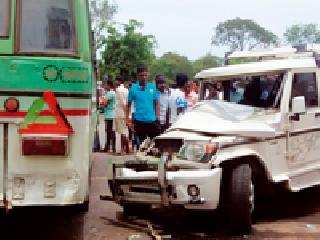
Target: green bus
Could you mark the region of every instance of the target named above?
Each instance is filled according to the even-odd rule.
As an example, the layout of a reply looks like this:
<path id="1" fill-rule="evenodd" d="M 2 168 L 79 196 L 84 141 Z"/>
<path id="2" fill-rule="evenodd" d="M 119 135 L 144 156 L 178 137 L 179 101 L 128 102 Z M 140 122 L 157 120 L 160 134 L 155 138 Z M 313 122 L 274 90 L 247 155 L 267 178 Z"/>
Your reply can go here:
<path id="1" fill-rule="evenodd" d="M 93 131 L 95 124 L 95 97 L 96 93 L 92 43 L 88 0 L 0 0 L 0 207 L 8 209 L 19 206 L 77 205 L 87 208 L 89 197 L 89 178 L 92 153 Z"/>

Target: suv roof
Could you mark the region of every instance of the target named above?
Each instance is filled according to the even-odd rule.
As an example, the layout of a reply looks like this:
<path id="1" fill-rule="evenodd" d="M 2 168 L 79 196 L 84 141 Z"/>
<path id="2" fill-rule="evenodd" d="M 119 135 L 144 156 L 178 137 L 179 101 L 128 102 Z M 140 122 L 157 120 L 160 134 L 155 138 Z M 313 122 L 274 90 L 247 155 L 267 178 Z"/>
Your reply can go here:
<path id="1" fill-rule="evenodd" d="M 238 59 L 242 60 L 246 59 L 247 62 L 233 65 L 228 65 L 221 67 L 207 69 L 196 74 L 195 78 L 201 79 L 208 78 L 220 78 L 226 76 L 230 77 L 231 76 L 247 75 L 262 74 L 267 72 L 280 71 L 285 71 L 289 69 L 306 68 L 313 68 L 320 64 L 320 44 L 308 44 L 304 45 L 298 45 L 294 47 L 287 47 L 268 49 L 245 51 L 237 51 L 226 54 L 226 64 L 231 60 Z"/>
<path id="2" fill-rule="evenodd" d="M 284 59 L 268 60 L 259 62 L 245 63 L 243 64 L 229 65 L 221 67 L 207 69 L 200 72 L 196 74 L 195 78 L 201 79 L 214 78 L 212 79 L 227 76 L 252 75 L 262 73 L 281 71 L 285 71 L 289 69 L 300 68 L 316 68 L 316 63 L 315 58 L 309 57 L 310 58 L 296 59 Z"/>

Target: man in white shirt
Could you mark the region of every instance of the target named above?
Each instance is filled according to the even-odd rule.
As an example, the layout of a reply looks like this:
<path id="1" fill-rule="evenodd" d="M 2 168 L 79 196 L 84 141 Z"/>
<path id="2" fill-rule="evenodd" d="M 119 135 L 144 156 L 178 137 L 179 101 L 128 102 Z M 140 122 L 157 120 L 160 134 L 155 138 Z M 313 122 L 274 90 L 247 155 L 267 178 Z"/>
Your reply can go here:
<path id="1" fill-rule="evenodd" d="M 187 75 L 182 73 L 178 73 L 176 76 L 176 88 L 174 89 L 170 89 L 169 108 L 170 106 L 170 125 L 172 125 L 177 119 L 178 115 L 182 113 L 186 110 L 188 105 L 185 97 L 185 93 L 184 90 L 186 85 L 188 81 L 188 77 Z"/>
<path id="2" fill-rule="evenodd" d="M 167 88 L 166 90 L 166 80 L 164 76 L 162 75 L 157 75 L 155 78 L 156 85 L 157 89 L 159 92 L 159 109 L 160 107 L 159 114 L 160 128 L 161 133 L 163 133 L 169 126 L 169 118 L 170 114 L 169 107 L 169 92 Z"/>
<path id="3" fill-rule="evenodd" d="M 128 90 L 124 85 L 123 77 L 119 76 L 115 79 L 115 87 L 116 85 L 115 94 L 115 104 L 114 125 L 114 129 L 121 137 L 121 155 L 125 155 L 124 154 L 129 152 L 128 135 L 128 128 L 126 124 L 126 111 L 128 99 Z"/>

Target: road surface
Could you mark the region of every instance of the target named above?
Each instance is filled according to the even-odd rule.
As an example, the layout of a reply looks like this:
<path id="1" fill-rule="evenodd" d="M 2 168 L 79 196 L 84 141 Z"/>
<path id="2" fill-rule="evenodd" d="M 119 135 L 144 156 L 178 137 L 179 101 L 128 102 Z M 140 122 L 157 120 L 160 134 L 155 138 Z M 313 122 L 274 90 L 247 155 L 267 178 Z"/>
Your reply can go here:
<path id="1" fill-rule="evenodd" d="M 167 239 L 235 239 L 222 227 L 223 217 L 216 213 L 192 213 L 174 210 L 168 212 L 153 208 L 149 215 L 138 218 L 124 219 L 121 214 L 122 209 L 115 203 L 98 200 L 100 194 L 108 193 L 106 178 L 106 160 L 115 157 L 102 153 L 96 153 L 94 158 L 89 212 L 85 214 L 76 214 L 73 210 L 62 208 L 49 208 L 45 207 L 37 208 L 15 209 L 7 214 L 1 213 L 0 218 L 1 239 L 17 239 L 26 240 L 30 239 L 53 240 L 101 240 L 152 239 L 150 228 Z M 236 237 L 240 239 L 320 239 L 320 188 L 313 188 L 297 193 L 290 193 L 278 195 L 268 199 L 259 207 L 252 233 L 248 236 Z"/>

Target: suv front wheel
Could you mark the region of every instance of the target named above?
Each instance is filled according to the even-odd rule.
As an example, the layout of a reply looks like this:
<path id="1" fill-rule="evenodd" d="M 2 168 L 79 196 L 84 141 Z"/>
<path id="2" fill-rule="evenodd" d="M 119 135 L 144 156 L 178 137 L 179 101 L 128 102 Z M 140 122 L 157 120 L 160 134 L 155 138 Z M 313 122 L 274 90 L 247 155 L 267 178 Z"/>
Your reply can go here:
<path id="1" fill-rule="evenodd" d="M 239 234 L 248 234 L 251 230 L 252 219 L 252 215 L 254 208 L 254 186 L 252 182 L 251 169 L 248 164 L 242 164 L 234 167 L 231 171 L 229 175 L 227 193 L 227 214 L 229 229 L 233 232 Z"/>

